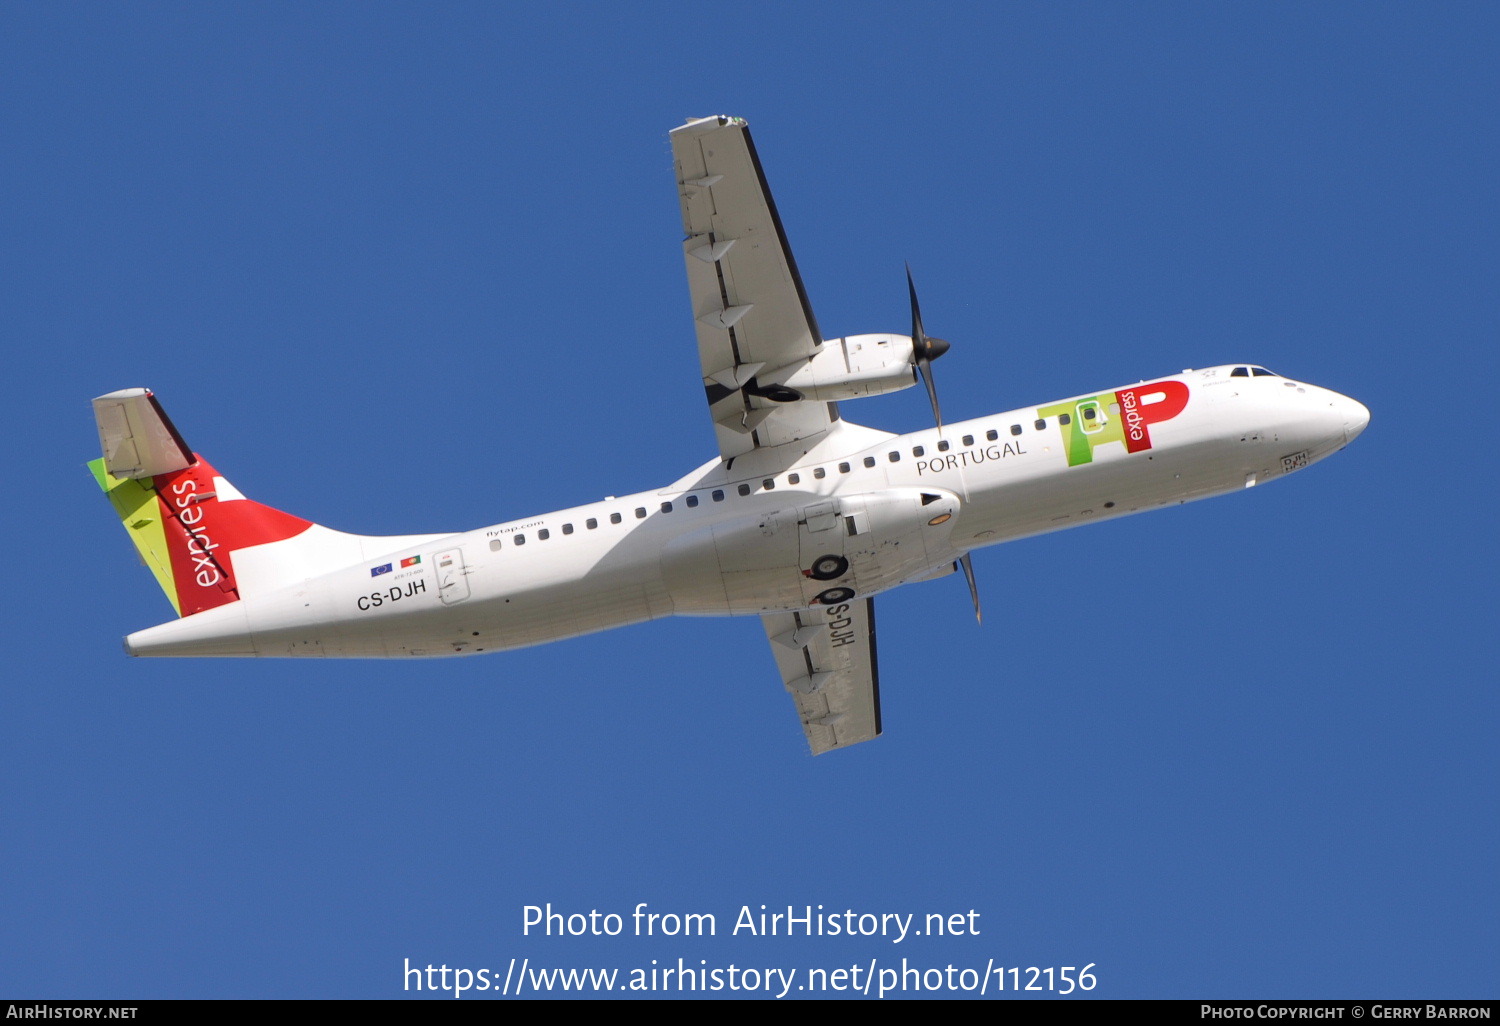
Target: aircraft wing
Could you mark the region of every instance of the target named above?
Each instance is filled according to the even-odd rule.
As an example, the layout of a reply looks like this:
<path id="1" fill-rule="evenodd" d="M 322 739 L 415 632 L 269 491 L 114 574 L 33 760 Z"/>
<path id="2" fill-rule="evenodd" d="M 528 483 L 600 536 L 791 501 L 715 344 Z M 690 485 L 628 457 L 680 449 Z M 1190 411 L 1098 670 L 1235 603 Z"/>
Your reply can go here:
<path id="1" fill-rule="evenodd" d="M 814 755 L 875 738 L 881 732 L 873 598 L 830 607 L 787 613 L 766 614 L 761 617 L 784 684 L 793 697 L 807 740 Z"/>
<path id="2" fill-rule="evenodd" d="M 822 341 L 744 119 L 718 116 L 693 120 L 670 132 L 685 232 L 684 251 L 703 379 L 722 457 L 727 460 L 752 450 L 810 438 L 824 432 L 839 415 L 833 403 L 810 401 L 777 402 L 755 392 L 778 377 L 785 377 L 817 352 Z"/>

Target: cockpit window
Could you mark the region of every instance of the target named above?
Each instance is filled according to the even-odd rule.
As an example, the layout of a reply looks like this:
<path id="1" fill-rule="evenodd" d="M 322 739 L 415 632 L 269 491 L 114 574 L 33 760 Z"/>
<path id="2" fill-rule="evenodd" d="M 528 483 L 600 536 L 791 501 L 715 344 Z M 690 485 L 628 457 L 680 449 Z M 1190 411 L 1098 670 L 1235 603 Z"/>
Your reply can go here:
<path id="1" fill-rule="evenodd" d="M 1278 376 L 1264 367 L 1252 367 L 1251 369 L 1253 376 Z"/>
<path id="2" fill-rule="evenodd" d="M 1239 377 L 1249 376 L 1249 368 L 1241 366 L 1233 369 L 1230 376 Z"/>

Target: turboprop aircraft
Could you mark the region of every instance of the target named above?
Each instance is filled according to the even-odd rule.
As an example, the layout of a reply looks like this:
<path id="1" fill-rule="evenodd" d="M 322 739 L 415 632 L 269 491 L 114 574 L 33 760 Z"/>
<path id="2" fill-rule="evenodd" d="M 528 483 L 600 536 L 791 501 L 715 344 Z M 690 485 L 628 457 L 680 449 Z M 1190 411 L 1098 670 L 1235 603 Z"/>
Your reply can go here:
<path id="1" fill-rule="evenodd" d="M 703 381 L 719 454 L 668 486 L 461 533 L 377 537 L 342 533 L 247 499 L 185 443 L 150 390 L 126 388 L 93 400 L 104 457 L 89 464 L 180 618 L 127 636 L 126 652 L 139 656 L 420 657 L 472 655 L 527 646 L 675 614 L 758 616 L 814 755 L 881 734 L 873 597 L 898 585 L 963 571 L 978 615 L 979 600 L 969 553 L 976 548 L 1255 486 L 1299 470 L 1345 446 L 1368 424 L 1369 410 L 1352 398 L 1245 363 L 1192 370 L 944 426 L 931 367 L 950 347 L 925 332 L 909 270 L 912 332 L 824 338 L 815 320 L 744 120 L 712 116 L 691 121 L 670 132 L 684 229 L 683 247 Z M 900 436 L 844 420 L 840 403 L 911 387 L 921 379 L 931 400 L 936 426 Z"/>

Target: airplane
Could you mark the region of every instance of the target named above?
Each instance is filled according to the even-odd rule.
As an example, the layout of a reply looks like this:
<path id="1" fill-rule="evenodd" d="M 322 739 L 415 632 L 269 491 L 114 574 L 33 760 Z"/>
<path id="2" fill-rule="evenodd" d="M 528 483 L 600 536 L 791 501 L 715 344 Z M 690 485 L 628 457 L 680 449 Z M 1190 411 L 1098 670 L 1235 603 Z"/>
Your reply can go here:
<path id="1" fill-rule="evenodd" d="M 926 334 L 908 267 L 911 333 L 824 337 L 817 325 L 744 119 L 719 116 L 691 120 L 670 132 L 684 231 L 683 249 L 705 394 L 718 445 L 718 455 L 666 487 L 462 532 L 380 537 L 339 532 L 248 499 L 187 445 L 151 391 L 133 387 L 93 399 L 104 456 L 88 464 L 180 618 L 126 636 L 131 656 L 394 657 L 471 656 L 534 645 L 672 615 L 758 616 L 813 755 L 848 747 L 881 734 L 874 597 L 899 585 L 963 572 L 978 617 L 981 608 L 969 553 L 978 548 L 1256 486 L 1300 470 L 1348 445 L 1367 425 L 1370 411 L 1355 399 L 1245 363 L 1196 369 L 944 426 L 931 367 L 950 345 Z M 844 420 L 840 404 L 915 386 L 920 380 L 929 395 L 935 426 L 901 435 Z"/>

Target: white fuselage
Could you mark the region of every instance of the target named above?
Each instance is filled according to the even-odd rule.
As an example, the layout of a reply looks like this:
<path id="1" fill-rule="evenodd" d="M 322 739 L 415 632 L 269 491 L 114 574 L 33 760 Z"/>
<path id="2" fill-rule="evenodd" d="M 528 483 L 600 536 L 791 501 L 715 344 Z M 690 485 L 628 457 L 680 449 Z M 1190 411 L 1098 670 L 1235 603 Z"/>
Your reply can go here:
<path id="1" fill-rule="evenodd" d="M 1245 488 L 1314 462 L 1341 448 L 1368 423 L 1364 406 L 1335 392 L 1275 376 L 1230 376 L 1236 368 L 1220 367 L 1153 381 L 1183 383 L 1189 397 L 1182 412 L 1149 427 L 1149 448 L 1130 451 L 1119 441 L 1102 441 L 1080 463 L 1069 460 L 1086 416 L 1089 431 L 1130 416 L 1090 395 L 897 436 L 849 426 L 787 468 L 748 477 L 716 460 L 671 486 L 417 543 L 379 557 L 133 634 L 125 642 L 133 655 L 386 657 L 470 654 L 522 647 L 670 615 L 739 615 L 808 608 L 834 587 L 865 597 L 906 582 L 951 573 L 954 560 L 975 548 Z M 818 579 L 808 571 L 821 556 L 848 564 L 837 579 Z M 830 450 L 840 439 L 859 448 Z"/>

